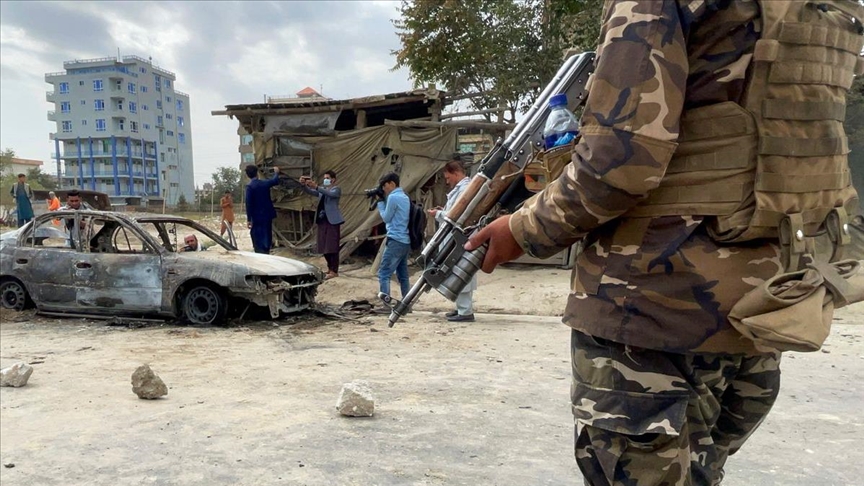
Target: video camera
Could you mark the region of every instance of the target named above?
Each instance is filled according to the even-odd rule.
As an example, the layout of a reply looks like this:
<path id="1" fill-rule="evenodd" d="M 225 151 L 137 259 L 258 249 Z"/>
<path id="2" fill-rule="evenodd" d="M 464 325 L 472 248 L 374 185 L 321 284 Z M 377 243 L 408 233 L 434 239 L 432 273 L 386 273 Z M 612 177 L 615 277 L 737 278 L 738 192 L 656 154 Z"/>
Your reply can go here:
<path id="1" fill-rule="evenodd" d="M 382 187 L 378 187 L 364 190 L 364 193 L 367 198 L 370 199 L 370 204 L 369 211 L 374 210 L 379 200 L 381 201 L 385 200 L 385 194 Z"/>

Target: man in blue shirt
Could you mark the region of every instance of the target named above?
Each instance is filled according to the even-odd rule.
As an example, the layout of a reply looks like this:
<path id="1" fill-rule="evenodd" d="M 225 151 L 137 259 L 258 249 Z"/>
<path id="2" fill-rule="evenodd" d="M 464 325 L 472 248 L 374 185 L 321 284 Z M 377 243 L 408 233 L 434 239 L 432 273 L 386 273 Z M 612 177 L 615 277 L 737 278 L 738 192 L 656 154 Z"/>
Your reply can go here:
<path id="1" fill-rule="evenodd" d="M 245 193 L 245 200 L 247 219 L 247 227 L 249 228 L 254 250 L 257 253 L 269 254 L 272 246 L 272 222 L 276 214 L 270 195 L 270 188 L 279 184 L 279 168 L 274 166 L 274 177 L 268 180 L 257 179 L 259 168 L 254 165 L 246 165 L 245 172 L 250 181 Z"/>
<path id="2" fill-rule="evenodd" d="M 410 250 L 410 240 L 408 232 L 410 201 L 407 195 L 399 186 L 400 180 L 396 173 L 391 172 L 382 177 L 379 181 L 379 186 L 384 192 L 385 200 L 377 203 L 378 210 L 386 226 L 386 235 L 385 246 L 378 272 L 379 286 L 380 292 L 390 296 L 390 279 L 395 270 L 399 282 L 403 299 L 408 292 L 410 287 L 407 263 Z"/>

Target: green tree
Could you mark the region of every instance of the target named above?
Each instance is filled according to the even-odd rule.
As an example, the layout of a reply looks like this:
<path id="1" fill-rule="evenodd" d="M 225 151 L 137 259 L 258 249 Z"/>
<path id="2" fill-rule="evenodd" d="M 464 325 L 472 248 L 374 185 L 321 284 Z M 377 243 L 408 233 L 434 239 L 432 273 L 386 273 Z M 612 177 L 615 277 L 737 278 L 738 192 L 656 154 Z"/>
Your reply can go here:
<path id="1" fill-rule="evenodd" d="M 226 190 L 231 192 L 235 201 L 239 201 L 241 196 L 241 173 L 238 168 L 228 167 L 219 167 L 212 175 L 212 189 L 214 192 L 214 201 L 217 203 Z"/>
<path id="2" fill-rule="evenodd" d="M 58 188 L 57 177 L 44 172 L 38 167 L 28 169 L 26 176 L 28 181 L 34 189 L 54 190 Z"/>
<path id="3" fill-rule="evenodd" d="M 17 181 L 16 174 L 13 173 L 12 166 L 12 160 L 16 155 L 13 149 L 7 148 L 0 153 L 0 205 L 6 209 L 11 208 L 15 204 L 9 192 L 12 187 Z"/>
<path id="4" fill-rule="evenodd" d="M 516 113 L 527 109 L 561 64 L 563 52 L 568 48 L 583 50 L 593 49 L 599 34 L 599 19 L 602 6 L 600 0 L 421 0 L 402 0 L 401 18 L 394 21 L 403 47 L 393 52 L 396 58 L 396 68 L 408 67 L 415 84 L 440 83 L 453 95 L 464 93 L 479 93 L 471 102 L 479 110 L 506 107 L 505 121 L 514 122 Z M 491 121 L 492 115 L 487 113 L 486 119 Z"/>
<path id="5" fill-rule="evenodd" d="M 179 213 L 180 212 L 187 212 L 189 209 L 189 204 L 185 197 L 185 195 L 181 193 L 177 201 L 177 203 L 176 207 Z"/>

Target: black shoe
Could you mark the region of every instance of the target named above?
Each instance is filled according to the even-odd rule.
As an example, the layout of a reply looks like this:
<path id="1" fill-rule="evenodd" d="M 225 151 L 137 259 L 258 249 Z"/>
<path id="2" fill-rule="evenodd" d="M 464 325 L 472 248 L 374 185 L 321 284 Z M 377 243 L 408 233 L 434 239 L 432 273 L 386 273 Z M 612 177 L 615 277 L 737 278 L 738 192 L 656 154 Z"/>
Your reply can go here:
<path id="1" fill-rule="evenodd" d="M 460 315 L 456 314 L 456 315 L 447 317 L 447 320 L 453 322 L 473 322 L 475 319 L 473 314 L 464 315 Z"/>
<path id="2" fill-rule="evenodd" d="M 458 315 L 458 311 L 454 310 L 454 311 L 447 312 L 445 315 L 446 318 L 450 318 Z"/>

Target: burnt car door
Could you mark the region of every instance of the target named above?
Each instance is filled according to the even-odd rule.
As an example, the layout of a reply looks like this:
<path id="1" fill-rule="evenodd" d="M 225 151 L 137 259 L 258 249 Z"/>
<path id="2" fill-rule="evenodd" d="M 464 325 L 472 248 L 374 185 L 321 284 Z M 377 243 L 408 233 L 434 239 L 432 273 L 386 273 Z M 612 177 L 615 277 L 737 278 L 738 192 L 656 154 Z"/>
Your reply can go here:
<path id="1" fill-rule="evenodd" d="M 125 220 L 108 216 L 96 216 L 87 221 L 87 229 L 82 240 L 82 251 L 78 255 L 72 279 L 77 289 L 77 301 L 79 308 L 100 313 L 157 313 L 161 311 L 162 295 L 161 255 L 137 227 Z"/>
<path id="2" fill-rule="evenodd" d="M 75 212 L 63 215 L 44 215 L 36 218 L 30 228 L 22 233 L 12 257 L 12 273 L 21 279 L 28 288 L 31 298 L 40 310 L 73 310 L 76 306 L 76 293 L 72 275 L 77 253 L 73 239 L 75 235 L 70 234 L 66 229 L 73 226 L 81 219 Z"/>

